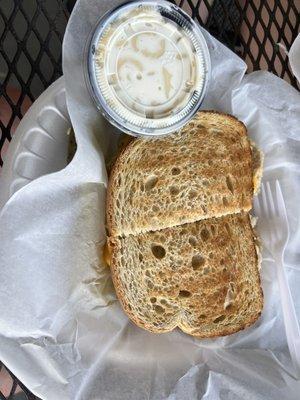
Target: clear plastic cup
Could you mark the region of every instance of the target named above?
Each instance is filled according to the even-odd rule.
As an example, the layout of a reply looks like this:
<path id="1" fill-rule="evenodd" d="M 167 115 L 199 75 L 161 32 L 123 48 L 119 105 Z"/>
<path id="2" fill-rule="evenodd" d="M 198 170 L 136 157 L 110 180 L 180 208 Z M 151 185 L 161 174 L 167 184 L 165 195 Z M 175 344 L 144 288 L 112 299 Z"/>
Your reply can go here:
<path id="1" fill-rule="evenodd" d="M 89 46 L 87 68 L 89 85 L 93 97 L 98 107 L 110 122 L 124 132 L 137 136 L 159 136 L 176 131 L 189 121 L 198 109 L 204 97 L 207 88 L 210 72 L 210 59 L 207 45 L 199 27 L 189 16 L 176 6 L 166 1 L 133 1 L 124 4 L 106 14 L 97 24 Z"/>

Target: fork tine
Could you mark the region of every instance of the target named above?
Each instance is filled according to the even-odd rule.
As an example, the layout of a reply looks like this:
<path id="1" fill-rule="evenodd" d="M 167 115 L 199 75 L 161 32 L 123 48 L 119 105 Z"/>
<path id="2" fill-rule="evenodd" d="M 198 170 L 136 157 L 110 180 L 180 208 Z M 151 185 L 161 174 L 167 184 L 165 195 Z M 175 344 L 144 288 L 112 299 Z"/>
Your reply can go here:
<path id="1" fill-rule="evenodd" d="M 283 215 L 288 225 L 288 223 L 286 209 L 280 185 L 278 180 L 276 180 L 276 192 L 277 206 L 279 215 Z"/>
<path id="2" fill-rule="evenodd" d="M 266 184 L 267 196 L 267 200 L 269 204 L 269 208 L 270 214 L 271 216 L 275 216 L 276 214 L 273 195 L 271 189 L 270 183 L 268 181 Z"/>
<path id="3" fill-rule="evenodd" d="M 268 206 L 268 211 L 269 213 L 268 218 L 273 219 L 276 215 L 275 207 L 275 203 L 277 203 L 275 196 L 272 192 L 270 182 L 266 182 L 266 194 Z M 278 225 L 274 223 L 271 230 L 270 231 L 270 237 L 274 240 L 278 241 L 280 236 L 280 234 L 278 230 Z"/>
<path id="4" fill-rule="evenodd" d="M 263 183 L 261 186 L 261 195 L 260 202 L 262 209 L 262 213 L 266 215 L 267 217 L 269 216 L 268 209 L 267 199 L 266 194 L 265 186 Z"/>

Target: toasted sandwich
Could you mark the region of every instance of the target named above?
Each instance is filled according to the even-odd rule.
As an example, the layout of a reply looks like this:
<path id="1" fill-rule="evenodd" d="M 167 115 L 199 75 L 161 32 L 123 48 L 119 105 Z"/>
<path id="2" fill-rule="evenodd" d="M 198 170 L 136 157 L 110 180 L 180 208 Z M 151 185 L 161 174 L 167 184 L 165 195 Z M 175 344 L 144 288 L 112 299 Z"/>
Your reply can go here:
<path id="1" fill-rule="evenodd" d="M 188 334 L 204 338 L 231 334 L 252 324 L 261 314 L 263 299 L 258 268 L 259 260 L 257 241 L 248 212 L 252 206 L 253 195 L 258 191 L 262 168 L 262 155 L 248 138 L 245 126 L 232 116 L 214 112 L 199 112 L 196 117 L 179 132 L 165 138 L 149 140 L 137 139 L 130 143 L 118 158 L 113 168 L 109 183 L 107 201 L 108 246 L 113 280 L 117 295 L 127 315 L 139 326 L 154 333 L 167 332 L 178 327 Z"/>

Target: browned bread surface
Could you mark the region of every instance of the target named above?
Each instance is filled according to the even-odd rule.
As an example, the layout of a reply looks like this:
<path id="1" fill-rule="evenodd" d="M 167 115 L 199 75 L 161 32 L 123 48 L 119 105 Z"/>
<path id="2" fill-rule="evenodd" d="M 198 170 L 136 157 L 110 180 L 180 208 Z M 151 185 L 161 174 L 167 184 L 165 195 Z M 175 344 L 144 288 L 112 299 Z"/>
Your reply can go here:
<path id="1" fill-rule="evenodd" d="M 108 228 L 110 236 L 122 236 L 166 228 L 202 219 L 250 210 L 253 193 L 252 164 L 252 153 L 245 126 L 234 117 L 224 114 L 213 112 L 199 112 L 195 118 L 178 133 L 164 138 L 147 140 L 143 139 L 138 139 L 130 143 L 120 156 L 113 169 L 108 188 L 107 205 L 107 220 Z"/>
<path id="2" fill-rule="evenodd" d="M 260 315 L 263 304 L 263 300 L 258 267 L 258 260 L 251 225 L 248 214 L 241 213 L 187 224 L 158 231 L 120 238 L 110 238 L 109 243 L 111 255 L 111 267 L 114 284 L 118 297 L 127 315 L 139 326 L 152 332 L 158 333 L 172 331 L 176 326 L 189 334 L 203 338 L 231 334 L 252 324 Z"/>

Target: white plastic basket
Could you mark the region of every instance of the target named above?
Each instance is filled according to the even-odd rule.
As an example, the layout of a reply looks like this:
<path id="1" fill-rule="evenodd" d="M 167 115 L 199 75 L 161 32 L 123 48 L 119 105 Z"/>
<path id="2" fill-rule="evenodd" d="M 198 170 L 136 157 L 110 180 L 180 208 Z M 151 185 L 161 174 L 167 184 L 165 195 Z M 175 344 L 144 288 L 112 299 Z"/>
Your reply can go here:
<path id="1" fill-rule="evenodd" d="M 34 103 L 30 108 L 20 123 L 14 135 L 4 159 L 4 164 L 0 178 L 0 209 L 5 204 L 12 195 L 33 180 L 43 175 L 58 171 L 64 168 L 67 164 L 69 136 L 68 136 L 71 126 L 66 104 L 66 100 L 64 79 L 62 76 L 48 88 Z"/>

